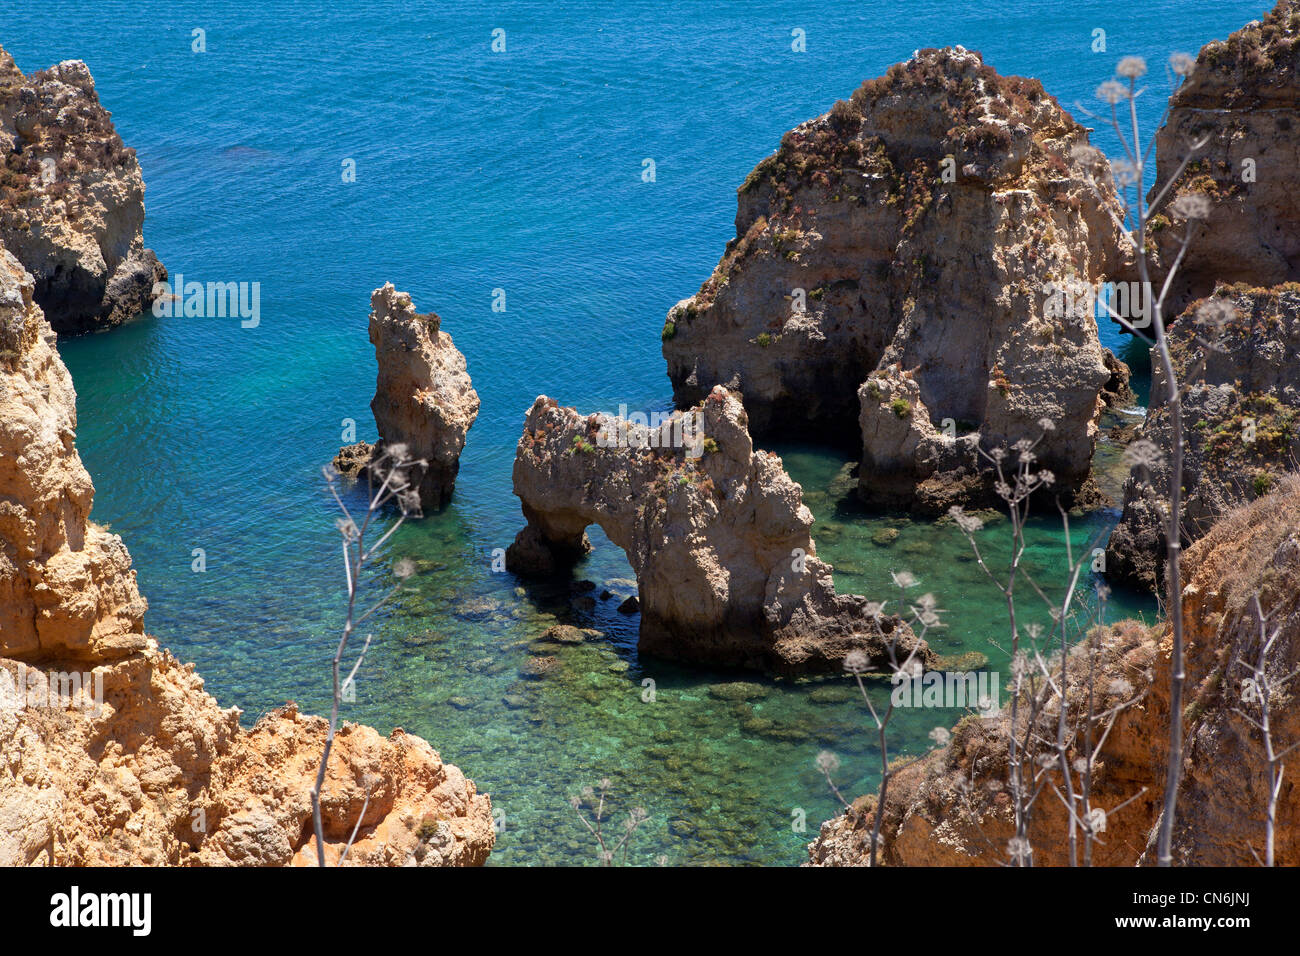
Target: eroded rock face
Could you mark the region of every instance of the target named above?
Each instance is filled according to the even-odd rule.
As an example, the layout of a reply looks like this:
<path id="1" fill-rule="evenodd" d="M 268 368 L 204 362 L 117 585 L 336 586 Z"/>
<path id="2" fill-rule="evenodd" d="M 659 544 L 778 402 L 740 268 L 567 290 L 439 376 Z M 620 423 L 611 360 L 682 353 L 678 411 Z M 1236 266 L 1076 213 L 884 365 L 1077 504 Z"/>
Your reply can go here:
<path id="1" fill-rule="evenodd" d="M 1253 599 L 1258 592 L 1270 631 L 1280 629 L 1265 664 L 1269 680 L 1279 682 L 1270 699 L 1274 741 L 1295 741 L 1300 729 L 1293 684 L 1280 684 L 1300 663 L 1300 480 L 1287 478 L 1278 491 L 1224 518 L 1186 554 L 1185 624 L 1187 639 L 1186 751 L 1174 838 L 1174 860 L 1177 865 L 1251 866 L 1264 856 L 1264 818 L 1268 788 L 1267 761 L 1259 730 L 1239 713 L 1259 714 L 1242 682 L 1252 673 L 1233 662 L 1255 662 L 1262 643 Z M 1130 620 L 1097 633 L 1097 711 L 1134 702 L 1120 710 L 1096 760 L 1092 805 L 1107 811 L 1106 829 L 1094 851 L 1095 865 L 1155 864 L 1153 836 L 1160 809 L 1168 742 L 1171 641 L 1166 625 L 1151 629 Z M 1008 863 L 1007 844 L 1014 831 L 1007 781 L 1006 713 L 1000 721 L 965 720 L 955 728 L 950 744 L 903 768 L 891 782 L 882 829 L 882 861 L 888 865 L 998 865 Z M 813 865 L 863 865 L 867 862 L 874 796 L 858 800 L 852 811 L 825 823 L 809 850 Z M 1030 833 L 1035 865 L 1068 865 L 1067 820 L 1062 802 L 1049 795 L 1034 804 Z M 1300 792 L 1284 779 L 1277 813 L 1276 863 L 1293 866 L 1300 862 Z M 1087 713 L 1086 644 L 1077 649 L 1067 692 L 1072 731 Z M 1055 740 L 1055 717 L 1050 715 L 1047 739 Z"/>
<path id="2" fill-rule="evenodd" d="M 1183 384 L 1196 374 L 1184 399 L 1185 491 L 1182 526 L 1184 545 L 1198 539 L 1225 513 L 1268 492 L 1300 459 L 1300 285 L 1293 284 L 1270 290 L 1223 286 L 1208 300 L 1194 302 L 1169 332 L 1176 373 Z M 1172 437 L 1164 396 L 1168 394 L 1159 363 L 1154 361 L 1153 404 L 1138 438 L 1154 445 L 1152 466 L 1136 465 L 1125 483 L 1123 515 L 1108 544 L 1107 570 L 1115 579 L 1154 590 L 1163 584 L 1166 543 L 1164 505 L 1167 501 Z M 1231 315 L 1219 332 L 1213 321 L 1197 321 L 1200 316 Z M 1217 340 L 1218 349 L 1205 348 L 1204 341 Z"/>
<path id="3" fill-rule="evenodd" d="M 129 557 L 121 539 L 88 522 L 94 489 L 73 445 L 76 425 L 75 397 L 70 376 L 54 348 L 54 336 L 34 300 L 34 280 L 8 251 L 0 247 L 0 615 L 4 655 L 20 659 L 112 660 L 144 649 L 143 615 L 147 605 L 138 592 Z"/>
<path id="4" fill-rule="evenodd" d="M 641 651 L 692 662 L 747 667 L 782 673 L 838 669 L 849 650 L 865 650 L 876 667 L 886 664 L 888 638 L 895 634 L 905 657 L 914 638 L 895 617 L 876 618 L 866 598 L 835 594 L 830 567 L 818 559 L 810 533 L 813 517 L 802 503 L 802 490 L 785 472 L 778 457 L 753 448 L 743 407 L 737 395 L 717 386 L 700 405 L 656 430 L 621 423 L 609 415 L 584 415 L 540 396 L 527 416 L 514 467 L 514 489 L 528 522 L 507 552 L 507 567 L 521 574 L 551 574 L 588 550 L 585 527 L 595 523 L 625 552 L 638 579 Z M 930 663 L 928 648 L 918 659 Z"/>
<path id="5" fill-rule="evenodd" d="M 1300 280 L 1300 42 L 1300 1 L 1282 0 L 1263 19 L 1201 49 L 1192 74 L 1171 99 L 1168 122 L 1158 132 L 1156 142 L 1158 184 L 1167 183 L 1196 142 L 1209 138 L 1170 195 L 1199 192 L 1214 200 L 1209 217 L 1201 222 L 1172 221 L 1168 210 L 1158 210 L 1151 227 L 1160 259 L 1167 264 L 1176 256 L 1186 229 L 1193 235 L 1185 258 L 1171 288 L 1170 315 L 1182 310 L 1191 300 L 1209 295 L 1219 282 L 1269 286 Z"/>
<path id="6" fill-rule="evenodd" d="M 122 540 L 87 521 L 94 489 L 75 449 L 75 395 L 67 372 L 53 346 L 54 335 L 33 299 L 35 283 L 12 255 L 0 246 L 0 750 L 7 762 L 0 774 L 0 865 L 257 864 L 315 863 L 309 799 L 328 723 L 287 706 L 263 718 L 250 732 L 240 728 L 238 708 L 220 709 L 190 665 L 182 665 L 143 632 L 144 605 Z M 328 859 L 336 862 L 359 818 L 362 826 L 346 862 L 361 865 L 466 865 L 483 863 L 494 840 L 490 801 L 422 740 L 397 730 L 387 740 L 366 726 L 344 725 L 336 741 L 323 798 Z M 72 701 L 38 690 L 52 684 Z"/>
<path id="7" fill-rule="evenodd" d="M 83 61 L 68 61 L 24 77 L 9 54 L 0 48 L 0 186 L 0 240 L 35 278 L 35 297 L 53 328 L 62 335 L 112 327 L 151 307 L 154 286 L 168 275 L 151 250 L 143 248 L 144 184 L 134 150 L 125 147 L 113 127 L 109 113 L 100 105 L 91 76 Z"/>
<path id="8" fill-rule="evenodd" d="M 386 445 L 405 444 L 411 459 L 426 461 L 425 467 L 411 469 L 412 476 L 418 475 L 418 492 L 423 508 L 439 510 L 452 496 L 467 433 L 478 413 L 480 402 L 469 376 L 464 355 L 456 349 L 450 335 L 440 328 L 441 319 L 434 313 L 417 314 L 410 296 L 388 283 L 372 294 L 368 336 L 375 347 L 378 370 L 376 393 L 371 405 L 381 440 L 373 446 L 362 443 L 342 449 L 334 464 L 343 473 L 359 474 L 365 466 L 361 458 L 381 454 Z"/>
<path id="9" fill-rule="evenodd" d="M 665 327 L 663 349 L 679 407 L 698 400 L 716 383 L 742 391 L 757 434 L 826 432 L 842 438 L 863 431 L 862 493 L 869 499 L 912 504 L 910 488 L 940 470 L 977 469 L 973 442 L 935 443 L 931 431 L 976 432 L 987 448 L 1039 436 L 1038 419 L 1050 417 L 1057 427 L 1039 449 L 1041 464 L 1056 471 L 1062 485 L 1078 485 L 1088 474 L 1103 390 L 1111 378 L 1092 315 L 1063 314 L 1058 287 L 1096 282 L 1116 266 L 1118 205 L 1108 189 L 1098 197 L 1074 148 L 1087 145 L 1087 133 L 1033 80 L 1001 77 L 973 53 L 958 49 L 924 51 L 858 90 L 851 100 L 787 133 L 778 152 L 759 164 L 740 190 L 736 233 L 717 269 L 696 295 L 672 308 Z M 907 416 L 862 388 L 872 375 L 907 376 L 916 385 Z M 907 434 L 900 432 L 893 419 L 911 419 Z"/>

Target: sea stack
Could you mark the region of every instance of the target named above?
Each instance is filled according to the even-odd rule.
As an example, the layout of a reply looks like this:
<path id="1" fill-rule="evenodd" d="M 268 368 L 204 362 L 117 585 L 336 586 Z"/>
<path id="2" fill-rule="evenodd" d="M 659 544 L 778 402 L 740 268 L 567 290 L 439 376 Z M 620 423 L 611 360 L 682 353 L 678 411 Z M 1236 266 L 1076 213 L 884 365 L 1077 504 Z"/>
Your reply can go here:
<path id="1" fill-rule="evenodd" d="M 408 458 L 426 463 L 415 470 L 421 508 L 436 511 L 445 505 L 452 495 L 468 431 L 477 416 L 481 404 L 468 373 L 465 357 L 456 347 L 435 313 L 416 313 L 411 296 L 388 283 L 372 293 L 369 332 L 378 365 L 376 392 L 371 405 L 381 441 L 373 447 L 363 444 L 342 449 L 334 464 L 345 474 L 360 474 L 371 457 L 396 444 L 405 445 Z"/>
<path id="2" fill-rule="evenodd" d="M 507 552 L 507 567 L 520 574 L 547 574 L 562 569 L 589 549 L 584 529 L 594 523 L 625 552 L 638 580 L 641 650 L 652 655 L 701 664 L 745 667 L 780 674 L 839 670 L 850 651 L 864 651 L 872 667 L 884 670 L 894 641 L 901 661 L 917 641 L 905 625 L 860 596 L 835 594 L 831 567 L 818 559 L 811 535 L 812 515 L 802 501 L 802 488 L 788 477 L 777 455 L 754 449 L 740 397 L 716 386 L 702 403 L 652 428 L 603 415 L 583 415 L 541 395 L 528 413 L 514 464 L 514 488 L 528 522 Z M 926 666 L 935 659 L 922 641 L 915 660 Z"/>
<path id="3" fill-rule="evenodd" d="M 55 336 L 34 299 L 36 283 L 14 256 L 0 246 L 0 747 L 7 764 L 0 776 L 0 866 L 259 865 L 316 864 L 310 798 L 327 730 L 326 719 L 301 714 L 293 703 L 263 717 L 250 731 L 241 727 L 238 708 L 223 709 L 203 689 L 203 680 L 144 633 L 145 608 L 123 540 L 89 521 L 94 489 L 75 447 L 76 407 L 72 382 L 54 346 Z M 368 727 L 345 723 L 338 730 L 322 796 L 327 861 L 336 864 L 355 828 L 357 838 L 346 860 L 349 865 L 476 865 L 484 862 L 495 840 L 490 800 L 423 740 L 397 729 L 387 739 Z"/>
<path id="4" fill-rule="evenodd" d="M 735 237 L 701 291 L 670 310 L 662 346 L 678 407 L 686 407 L 719 383 L 742 392 L 757 437 L 823 434 L 862 447 L 860 492 L 867 501 L 937 513 L 988 492 L 988 468 L 976 451 L 1039 438 L 1038 464 L 1055 472 L 1058 489 L 1076 493 L 1088 480 L 1104 393 L 1115 379 L 1115 363 L 1100 345 L 1094 315 L 1074 305 L 1078 294 L 1117 269 L 1121 210 L 1086 133 L 1035 80 L 1000 76 L 976 54 L 959 48 L 922 51 L 784 136 L 779 150 L 759 164 L 740 188 Z"/>
<path id="5" fill-rule="evenodd" d="M 83 61 L 69 60 L 25 77 L 7 52 L 0 50 L 0 193 L 0 240 L 35 279 L 35 299 L 58 334 L 74 334 L 113 327 L 149 308 L 155 298 L 154 286 L 167 278 L 166 270 L 143 244 L 144 184 L 134 149 L 126 148 L 97 96 L 92 76 Z"/>
<path id="6" fill-rule="evenodd" d="M 1188 250 L 1171 286 L 1169 316 L 1181 312 L 1190 301 L 1210 295 L 1220 281 L 1265 288 L 1300 280 L 1300 42 L 1300 0 L 1282 0 L 1264 18 L 1202 48 L 1190 76 L 1171 97 L 1168 120 L 1156 136 L 1157 184 L 1163 188 L 1198 141 L 1208 138 L 1169 194 L 1194 193 L 1211 198 L 1209 217 L 1192 223 L 1172 218 L 1167 208 L 1156 210 L 1149 229 L 1161 262 L 1167 265 L 1177 256 L 1185 230 L 1192 231 Z"/>
<path id="7" fill-rule="evenodd" d="M 1183 389 L 1184 447 L 1182 545 L 1198 540 L 1223 516 L 1271 491 L 1300 461 L 1300 283 L 1271 289 L 1251 289 L 1245 286 L 1222 287 L 1211 297 L 1191 303 L 1168 331 L 1175 372 Z M 1152 406 L 1138 436 L 1133 467 L 1125 484 L 1122 516 L 1107 545 L 1107 572 L 1114 579 L 1148 590 L 1163 585 L 1166 550 L 1166 519 L 1173 434 L 1166 405 L 1168 390 L 1159 362 L 1153 362 Z"/>

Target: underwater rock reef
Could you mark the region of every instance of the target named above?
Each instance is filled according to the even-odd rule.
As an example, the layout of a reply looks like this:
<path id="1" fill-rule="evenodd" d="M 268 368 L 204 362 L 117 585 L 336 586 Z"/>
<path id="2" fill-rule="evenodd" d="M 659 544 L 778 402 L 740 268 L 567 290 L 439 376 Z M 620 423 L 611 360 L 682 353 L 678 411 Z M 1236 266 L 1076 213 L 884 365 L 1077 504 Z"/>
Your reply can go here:
<path id="1" fill-rule="evenodd" d="M 356 477 L 387 447 L 403 444 L 410 459 L 426 463 L 411 469 L 422 508 L 437 511 L 451 498 L 467 434 L 476 419 L 481 404 L 469 376 L 464 355 L 457 349 L 435 313 L 416 313 L 410 294 L 396 291 L 390 282 L 372 293 L 369 332 L 378 365 L 376 392 L 371 404 L 380 437 L 376 445 L 361 443 L 343 448 L 333 464 L 344 475 Z"/>
<path id="2" fill-rule="evenodd" d="M 1263 859 L 1269 772 L 1256 712 L 1250 718 L 1252 670 L 1263 646 L 1256 594 L 1270 633 L 1278 632 L 1262 662 L 1270 681 L 1280 681 L 1300 667 L 1300 478 L 1289 476 L 1270 494 L 1230 513 L 1186 553 L 1184 620 L 1187 638 L 1184 778 L 1179 793 L 1172 857 L 1176 865 L 1253 866 Z M 1093 848 L 1094 865 L 1154 865 L 1154 839 L 1166 769 L 1172 641 L 1167 623 L 1151 627 L 1127 621 L 1097 631 L 1072 650 L 1066 693 L 1071 762 L 1081 759 L 1090 692 L 1097 715 L 1118 708 L 1102 740 L 1106 719 L 1093 728 L 1095 751 L 1090 806 L 1105 811 L 1104 831 Z M 880 860 L 884 865 L 933 866 L 1004 865 L 1015 828 L 1008 784 L 1008 706 L 996 720 L 969 717 L 954 727 L 949 744 L 898 770 L 891 781 L 882 821 Z M 812 866 L 867 865 L 876 797 L 861 796 L 848 812 L 825 823 L 809 850 Z M 1031 812 L 1029 835 L 1034 865 L 1070 865 L 1066 805 L 1045 784 Z M 1300 790 L 1283 778 L 1277 807 L 1275 849 L 1278 866 L 1300 865 Z M 1279 750 L 1300 738 L 1300 712 L 1291 685 L 1271 695 L 1270 720 L 1274 743 Z M 1023 759 L 1046 772 L 1062 790 L 1055 748 L 1057 715 L 1052 711 L 1041 716 L 1043 735 Z"/>
<path id="3" fill-rule="evenodd" d="M 58 334 L 72 334 L 113 327 L 149 308 L 155 298 L 154 286 L 167 278 L 166 270 L 143 244 L 144 184 L 134 149 L 126 148 L 97 96 L 92 76 L 84 63 L 73 59 L 24 77 L 7 51 L 0 50 L 0 240 L 35 279 L 35 299 Z"/>
<path id="4" fill-rule="evenodd" d="M 757 166 L 739 190 L 736 236 L 701 291 L 673 307 L 663 331 L 663 351 L 679 408 L 697 401 L 718 383 L 742 393 L 757 437 L 822 434 L 861 446 L 860 495 L 870 502 L 933 513 L 989 495 L 989 468 L 976 451 L 1038 438 L 1038 463 L 1056 474 L 1058 490 L 1075 494 L 1087 484 L 1105 395 L 1115 391 L 1118 362 L 1101 346 L 1093 316 L 1060 308 L 1066 285 L 1092 285 L 1118 269 L 1122 210 L 1088 143 L 1088 135 L 1035 80 L 1000 76 L 976 54 L 960 48 L 922 51 L 784 136 L 780 149 Z"/>
<path id="5" fill-rule="evenodd" d="M 35 299 L 36 282 L 13 255 L 0 246 L 0 749 L 7 757 L 0 775 L 0 865 L 275 865 L 316 863 L 310 796 L 328 728 L 324 718 L 301 715 L 292 703 L 264 717 L 250 730 L 241 729 L 238 708 L 220 709 L 191 665 L 182 665 L 143 631 L 144 602 L 122 539 L 89 521 L 94 489 L 75 447 L 76 405 L 71 379 L 54 346 L 55 336 Z M 322 798 L 327 859 L 336 863 L 355 826 L 360 828 L 346 862 L 358 865 L 473 865 L 483 863 L 495 841 L 490 800 L 423 740 L 397 729 L 386 739 L 368 727 L 344 723 L 338 732 Z"/>
<path id="6" fill-rule="evenodd" d="M 696 407 L 653 429 L 598 414 L 585 416 L 541 395 L 528 413 L 514 464 L 514 489 L 528 523 L 506 553 L 507 568 L 522 575 L 546 575 L 561 570 L 589 549 L 584 529 L 595 523 L 625 552 L 636 576 L 640 614 L 639 648 L 643 653 L 699 664 L 736 666 L 783 674 L 839 670 L 850 651 L 863 651 L 875 669 L 888 664 L 893 643 L 901 663 L 916 645 L 918 662 L 931 665 L 934 655 L 899 619 L 884 614 L 863 596 L 835 594 L 831 567 L 818 559 L 810 531 L 814 519 L 776 455 L 753 448 L 745 410 L 738 396 L 719 385 Z"/>
<path id="7" fill-rule="evenodd" d="M 1221 286 L 1210 298 L 1192 303 L 1168 332 L 1176 375 L 1183 388 L 1184 496 L 1181 520 L 1183 546 L 1201 538 L 1218 519 L 1236 507 L 1264 495 L 1300 463 L 1300 283 L 1270 289 Z M 1173 440 L 1167 405 L 1168 388 L 1159 363 L 1153 363 L 1152 405 L 1138 436 L 1145 449 L 1125 483 L 1122 516 L 1107 545 L 1107 572 L 1113 579 L 1153 590 L 1163 586 L 1166 551 L 1166 518 Z"/>

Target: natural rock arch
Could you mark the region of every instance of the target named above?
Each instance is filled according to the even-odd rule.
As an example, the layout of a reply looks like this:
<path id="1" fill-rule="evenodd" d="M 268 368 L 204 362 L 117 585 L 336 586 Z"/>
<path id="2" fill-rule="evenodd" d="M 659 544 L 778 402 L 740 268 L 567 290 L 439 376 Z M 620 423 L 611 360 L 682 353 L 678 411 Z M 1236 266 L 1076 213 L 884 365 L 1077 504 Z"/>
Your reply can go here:
<path id="1" fill-rule="evenodd" d="M 584 529 L 595 523 L 626 553 L 638 581 L 641 614 L 640 649 L 649 654 L 707 664 L 750 667 L 780 674 L 839 669 L 850 650 L 863 650 L 876 668 L 887 665 L 889 638 L 897 637 L 904 658 L 915 639 L 898 619 L 883 615 L 865 597 L 835 594 L 830 566 L 818 560 L 810 533 L 813 517 L 802 501 L 802 488 L 787 476 L 777 455 L 754 450 L 741 398 L 719 386 L 701 404 L 655 430 L 623 423 L 608 415 L 584 416 L 541 395 L 528 414 L 514 465 L 514 489 L 528 522 L 507 552 L 507 567 L 520 574 L 553 573 L 589 549 Z M 925 648 L 917 659 L 929 663 L 931 653 Z"/>

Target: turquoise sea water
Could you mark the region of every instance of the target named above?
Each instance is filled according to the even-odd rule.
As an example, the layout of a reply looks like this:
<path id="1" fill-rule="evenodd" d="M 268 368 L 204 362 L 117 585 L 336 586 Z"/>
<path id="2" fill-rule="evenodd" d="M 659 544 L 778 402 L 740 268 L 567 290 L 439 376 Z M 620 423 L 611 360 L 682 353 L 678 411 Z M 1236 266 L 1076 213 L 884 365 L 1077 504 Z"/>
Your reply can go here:
<path id="1" fill-rule="evenodd" d="M 838 784 L 852 795 L 874 786 L 876 756 L 863 711 L 842 680 L 797 686 L 764 683 L 749 702 L 721 699 L 708 686 L 737 678 L 637 658 L 634 619 L 615 613 L 616 598 L 580 610 L 565 585 L 516 593 L 520 581 L 490 571 L 491 550 L 507 546 L 522 523 L 509 474 L 524 412 L 540 392 L 585 411 L 667 407 L 670 391 L 658 345 L 665 311 L 706 279 L 733 230 L 736 186 L 791 126 L 818 113 L 918 47 L 962 43 L 1002 72 L 1037 76 L 1066 106 L 1087 100 L 1121 55 L 1192 51 L 1263 13 L 1263 2 L 989 2 L 508 4 L 21 2 L 0 9 L 0 40 L 27 72 L 66 58 L 85 59 L 125 141 L 137 149 L 148 186 L 146 240 L 170 270 L 196 280 L 261 282 L 261 321 L 145 318 L 120 330 L 60 344 L 79 393 L 79 449 L 97 484 L 95 518 L 125 537 L 150 604 L 148 629 L 206 676 L 208 690 L 252 719 L 289 698 L 318 713 L 328 705 L 328 668 L 343 604 L 334 517 L 318 477 L 351 417 L 369 439 L 375 362 L 366 335 L 369 291 L 388 280 L 440 315 L 463 352 L 482 401 L 450 509 L 401 530 L 370 583 L 383 586 L 392 556 L 416 557 L 422 573 L 382 620 L 347 718 L 420 733 L 476 780 L 506 814 L 494 864 L 592 862 L 593 850 L 566 797 L 605 776 L 617 810 L 644 805 L 651 818 L 635 839 L 634 861 L 796 864 L 819 821 L 837 810 L 813 761 L 823 747 L 841 756 Z M 819 521 L 814 535 L 841 588 L 886 597 L 890 570 L 911 569 L 948 610 L 949 627 L 933 640 L 941 654 L 979 650 L 1004 671 L 1002 607 L 952 528 L 863 513 L 832 484 L 843 461 L 827 449 L 779 448 Z M 606 638 L 559 650 L 560 673 L 538 681 L 519 677 L 532 641 L 557 619 L 602 630 Z M 626 594 L 624 555 L 595 532 L 596 551 L 574 575 Z M 902 751 L 923 751 L 929 730 L 962 714 L 904 712 L 892 737 Z M 1034 534 L 1030 562 L 1047 575 L 1063 561 L 1060 528 L 1044 523 Z M 1149 601 L 1117 594 L 1107 614 L 1153 613 Z M 1165 79 L 1157 68 L 1143 110 L 1154 123 Z M 1105 513 L 1077 527 L 1078 543 L 1107 527 Z M 1094 28 L 1107 30 L 1107 53 L 1090 52 Z M 807 53 L 790 51 L 792 29 L 806 30 Z M 506 53 L 490 52 L 493 29 L 506 30 Z M 206 30 L 207 53 L 191 52 L 193 29 Z M 641 182 L 643 158 L 656 160 L 656 182 Z M 193 548 L 206 551 L 207 572 L 191 571 Z M 872 542 L 882 527 L 901 532 L 889 546 Z M 344 160 L 356 160 L 356 183 L 340 181 Z M 505 289 L 507 311 L 492 312 L 493 289 Z M 656 681 L 656 700 L 643 701 L 643 679 Z M 1006 522 L 984 533 L 996 551 Z M 790 826 L 802 808 L 809 832 Z"/>

